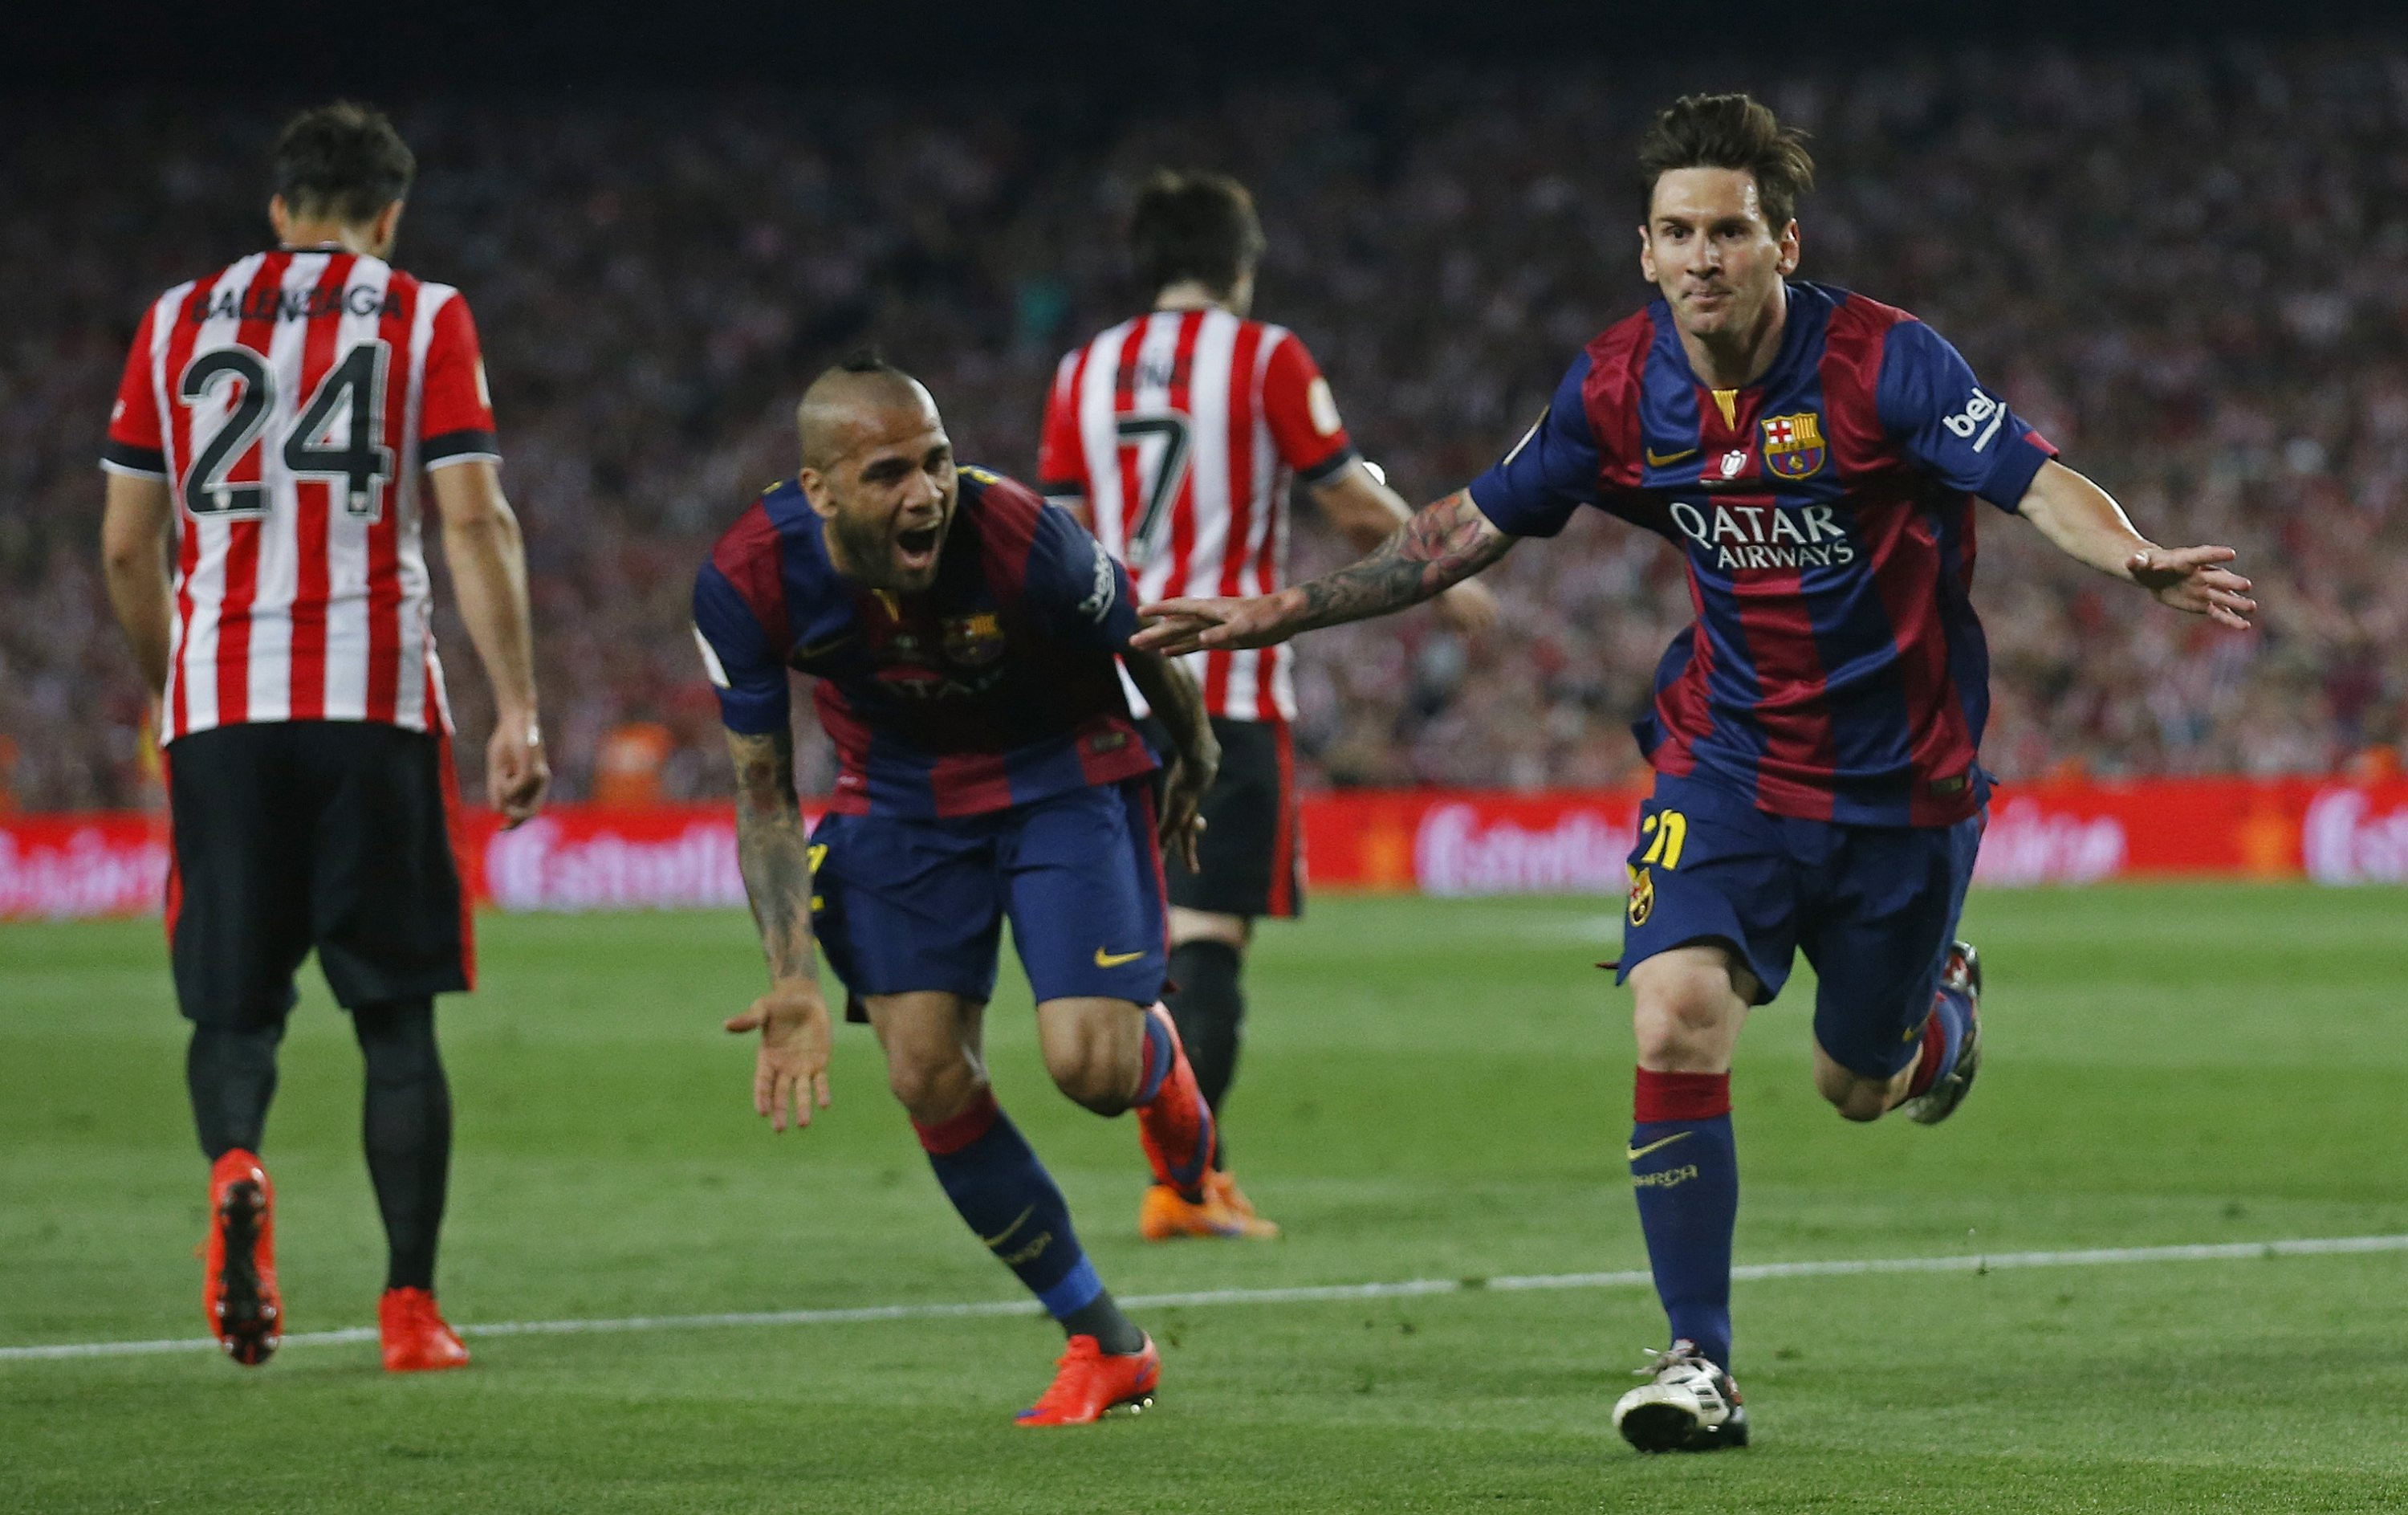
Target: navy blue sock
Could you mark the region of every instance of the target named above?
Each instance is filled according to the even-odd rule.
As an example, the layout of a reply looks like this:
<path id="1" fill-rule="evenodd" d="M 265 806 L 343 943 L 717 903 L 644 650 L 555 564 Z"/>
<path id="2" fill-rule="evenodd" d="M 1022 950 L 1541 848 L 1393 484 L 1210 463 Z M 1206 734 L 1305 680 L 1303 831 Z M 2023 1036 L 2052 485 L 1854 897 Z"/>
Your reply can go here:
<path id="1" fill-rule="evenodd" d="M 1960 989 L 1942 986 L 1936 993 L 1932 1009 L 1925 1026 L 1918 1067 L 1907 1089 L 1910 1097 L 1925 1092 L 1935 1081 L 1952 1072 L 1962 1049 L 1972 1012 L 1969 994 Z"/>
<path id="2" fill-rule="evenodd" d="M 1064 1197 L 1029 1146 L 995 1102 L 991 1089 L 982 1087 L 966 1110 L 941 1122 L 913 1126 L 942 1188 L 966 1222 L 1055 1319 L 1096 1337 L 1106 1351 L 1138 1349 L 1123 1343 L 1138 1333 L 1114 1309 L 1100 1322 L 1093 1306 L 1101 1302 L 1110 1309 L 1109 1297 L 1076 1237 Z"/>
<path id="3" fill-rule="evenodd" d="M 1634 1191 L 1657 1291 L 1669 1319 L 1672 1339 L 1686 1339 L 1716 1365 L 1728 1369 L 1731 1346 L 1729 1298 L 1732 1243 L 1739 1191 L 1735 1147 L 1729 1117 L 1728 1075 L 1658 1073 L 1637 1071 L 1634 1127 L 1628 1148 Z"/>

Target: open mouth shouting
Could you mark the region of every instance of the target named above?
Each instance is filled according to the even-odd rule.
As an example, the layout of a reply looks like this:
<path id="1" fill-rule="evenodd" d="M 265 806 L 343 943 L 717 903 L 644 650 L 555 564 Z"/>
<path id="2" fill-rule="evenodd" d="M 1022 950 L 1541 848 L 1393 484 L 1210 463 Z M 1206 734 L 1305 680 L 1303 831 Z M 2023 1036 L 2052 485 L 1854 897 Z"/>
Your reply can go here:
<path id="1" fill-rule="evenodd" d="M 908 579 L 917 579 L 933 573 L 944 534 L 944 518 L 939 516 L 915 525 L 899 526 L 893 539 L 897 567 Z"/>

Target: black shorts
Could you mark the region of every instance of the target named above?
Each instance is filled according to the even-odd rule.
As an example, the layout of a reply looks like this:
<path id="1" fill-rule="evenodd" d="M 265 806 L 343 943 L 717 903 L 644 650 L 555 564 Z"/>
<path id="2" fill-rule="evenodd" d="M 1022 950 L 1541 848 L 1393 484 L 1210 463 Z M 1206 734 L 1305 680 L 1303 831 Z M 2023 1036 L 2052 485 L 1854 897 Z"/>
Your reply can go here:
<path id="1" fill-rule="evenodd" d="M 313 945 L 333 995 L 347 1008 L 463 990 L 473 981 L 473 942 L 453 848 L 454 786 L 445 738 L 373 722 L 297 721 L 224 726 L 181 737 L 165 750 L 174 854 L 165 911 L 174 975 L 181 1013 L 196 1023 L 241 1028 L 279 1023 L 295 1003 L 294 974 Z"/>
<path id="2" fill-rule="evenodd" d="M 1285 723 L 1245 721 L 1212 716 L 1210 723 L 1222 747 L 1221 768 L 1200 808 L 1207 824 L 1198 847 L 1200 871 L 1191 873 L 1178 857 L 1166 849 L 1165 865 L 1169 903 L 1174 907 L 1244 916 L 1297 917 L 1303 913 L 1303 860 L 1294 781 L 1292 738 Z M 1140 724 L 1149 743 L 1167 764 L 1172 748 L 1168 732 L 1158 720 L 1150 716 Z"/>

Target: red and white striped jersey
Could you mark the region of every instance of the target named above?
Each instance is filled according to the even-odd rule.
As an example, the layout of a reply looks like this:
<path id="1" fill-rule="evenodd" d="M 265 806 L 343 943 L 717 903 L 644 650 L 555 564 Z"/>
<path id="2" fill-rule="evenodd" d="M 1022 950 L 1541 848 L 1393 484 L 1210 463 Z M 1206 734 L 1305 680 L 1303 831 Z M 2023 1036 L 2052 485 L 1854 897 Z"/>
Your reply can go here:
<path id="1" fill-rule="evenodd" d="M 1062 359 L 1050 393 L 1038 465 L 1042 490 L 1052 498 L 1083 498 L 1100 541 L 1130 568 L 1141 602 L 1185 596 L 1253 596 L 1283 584 L 1289 540 L 1288 500 L 1295 477 L 1316 483 L 1343 469 L 1355 455 L 1326 383 L 1302 342 L 1284 328 L 1212 310 L 1155 311 L 1111 328 Z M 1295 713 L 1291 651 L 1282 647 L 1196 654 L 1185 660 L 1213 714 L 1243 720 L 1291 720 Z"/>
<path id="2" fill-rule="evenodd" d="M 175 497 L 174 633 L 162 741 L 223 725 L 309 719 L 378 721 L 422 731 L 448 720 L 431 628 L 431 593 L 421 537 L 423 471 L 474 458 L 496 459 L 494 422 L 473 322 L 458 292 L 345 250 L 260 252 L 165 294 L 145 312 L 129 354 L 102 462 L 108 470 L 168 481 Z"/>

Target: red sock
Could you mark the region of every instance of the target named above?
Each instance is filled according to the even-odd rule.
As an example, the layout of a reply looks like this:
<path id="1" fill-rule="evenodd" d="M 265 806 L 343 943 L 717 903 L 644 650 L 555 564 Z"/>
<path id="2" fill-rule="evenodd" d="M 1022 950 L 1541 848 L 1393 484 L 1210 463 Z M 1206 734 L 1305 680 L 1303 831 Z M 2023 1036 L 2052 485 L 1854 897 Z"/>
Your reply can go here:
<path id="1" fill-rule="evenodd" d="M 1214 1117 L 1202 1096 L 1167 1010 L 1158 1003 L 1146 1011 L 1146 1057 L 1150 1071 L 1168 1055 L 1164 1072 L 1144 1081 L 1154 1086 L 1149 1097 L 1136 1106 L 1142 1144 L 1156 1181 L 1172 1187 L 1192 1203 L 1201 1201 L 1203 1177 L 1215 1144 Z"/>
<path id="2" fill-rule="evenodd" d="M 1730 1113 L 1729 1074 L 1662 1073 L 1641 1068 L 1636 1070 L 1634 1091 L 1634 1118 L 1640 1122 L 1712 1119 Z"/>

